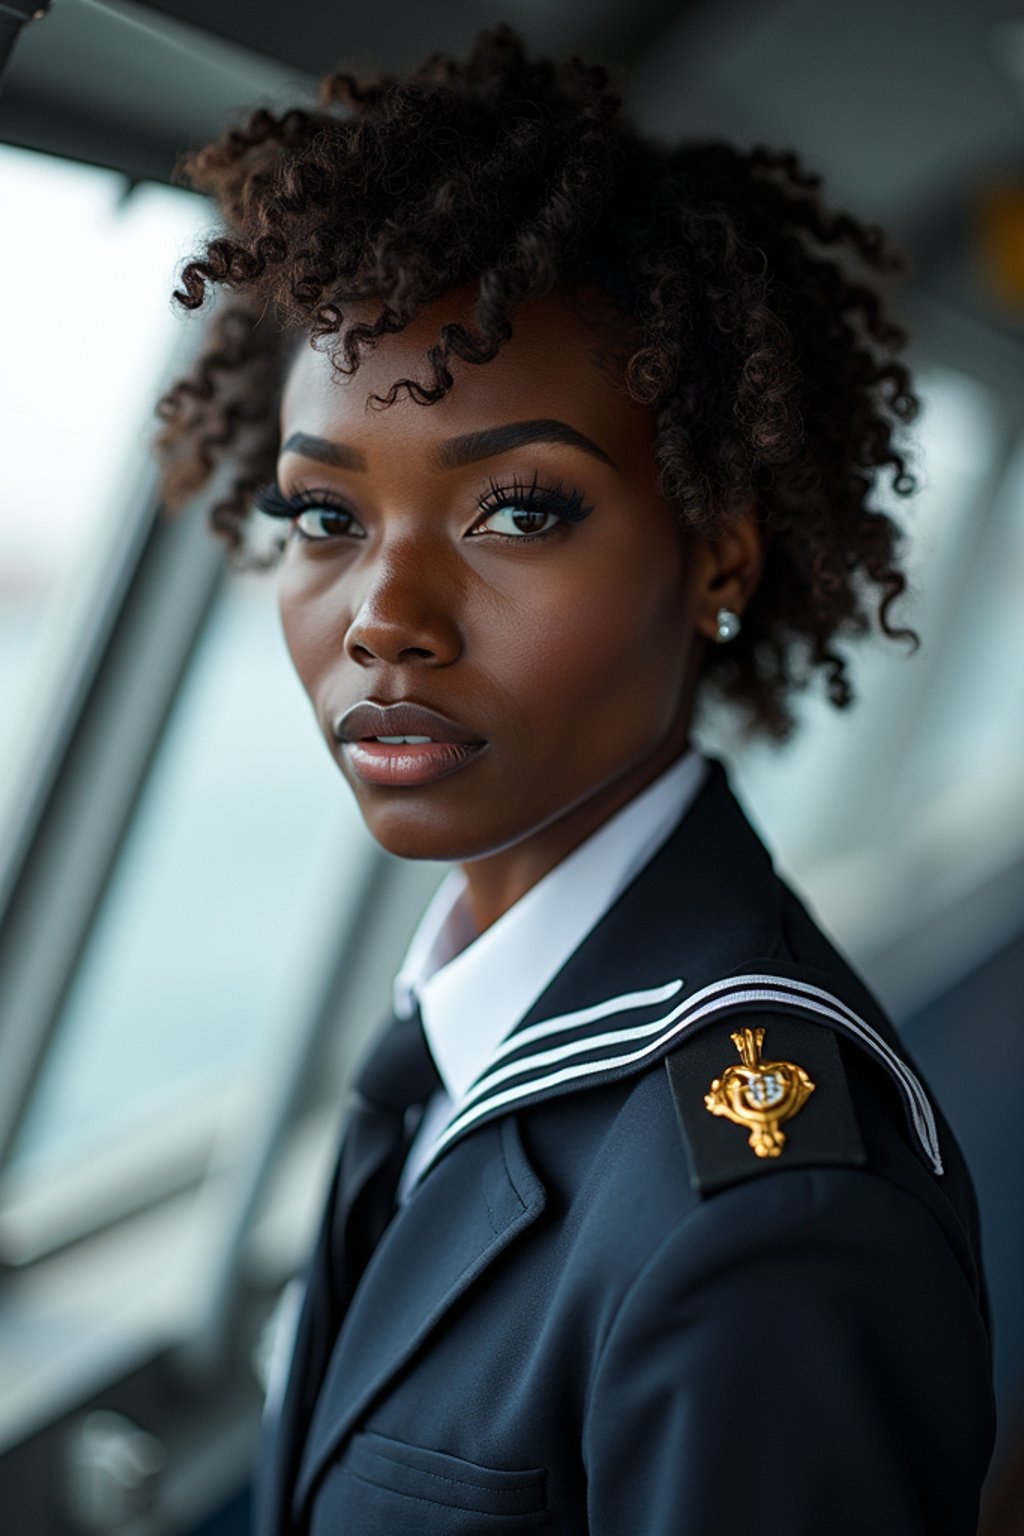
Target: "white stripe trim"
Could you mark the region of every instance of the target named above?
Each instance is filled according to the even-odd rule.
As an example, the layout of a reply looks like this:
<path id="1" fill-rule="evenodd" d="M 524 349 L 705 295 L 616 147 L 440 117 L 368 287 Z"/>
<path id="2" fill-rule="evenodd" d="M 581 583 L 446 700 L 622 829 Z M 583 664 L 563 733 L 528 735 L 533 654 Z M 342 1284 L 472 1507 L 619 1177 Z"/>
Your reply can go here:
<path id="1" fill-rule="evenodd" d="M 822 988 L 795 978 L 748 974 L 719 980 L 702 987 L 665 1016 L 650 1023 L 595 1036 L 589 1035 L 555 1048 L 523 1058 L 480 1079 L 456 1109 L 459 1117 L 492 1087 L 516 1075 L 544 1067 L 569 1057 L 652 1034 L 692 1011 L 706 998 L 728 992 L 729 1000 L 790 1001 L 789 993 L 759 993 L 753 998 L 747 990 L 752 986 L 790 988 L 799 995 L 821 999 L 839 1009 L 845 1021 L 873 1045 L 896 1076 L 902 1078 L 917 1107 L 915 1122 L 924 1124 L 930 1150 L 938 1144 L 930 1105 L 917 1078 L 876 1031 L 841 999 Z M 568 1021 L 585 1022 L 585 1013 L 597 1018 L 610 1010 L 596 1008 L 542 1022 L 527 1032 L 532 1039 L 564 1029 Z M 511 1037 L 492 1061 L 526 1038 L 526 1031 L 523 1037 Z M 671 994 L 679 988 L 677 983 L 662 989 L 653 989 L 647 995 L 654 1001 L 659 990 Z M 645 994 L 625 994 L 629 998 L 642 998 Z M 821 1012 L 810 1001 L 807 1006 Z"/>
<path id="2" fill-rule="evenodd" d="M 587 1037 L 515 1062 L 478 1082 L 471 1100 L 463 1100 L 431 1150 L 420 1177 L 449 1143 L 487 1113 L 549 1087 L 625 1066 L 658 1052 L 664 1043 L 706 1016 L 727 1011 L 739 1002 L 782 1002 L 829 1018 L 870 1045 L 886 1064 L 903 1090 L 915 1130 L 938 1175 L 943 1172 L 933 1112 L 919 1080 L 877 1032 L 841 999 L 819 987 L 794 978 L 751 974 L 731 977 L 710 983 L 654 1023 Z M 659 1037 L 646 1046 L 620 1056 L 579 1063 L 480 1099 L 487 1089 L 510 1076 L 609 1044 L 625 1043 L 661 1030 Z M 541 1035 L 566 1027 L 567 1015 L 532 1027 Z M 505 1045 L 520 1043 L 514 1035 Z M 678 986 L 669 983 L 671 996 Z M 581 1015 L 595 1010 L 580 1010 Z"/>
<path id="3" fill-rule="evenodd" d="M 563 1015 L 558 1015 L 516 1032 L 501 1044 L 491 1055 L 490 1062 L 494 1063 L 523 1045 L 570 1028 L 595 1021 L 614 1013 L 629 1011 L 642 1006 L 661 1004 L 676 994 L 685 983 L 682 977 L 658 987 L 627 993 Z M 480 1083 L 470 1090 L 468 1097 L 475 1097 Z"/>

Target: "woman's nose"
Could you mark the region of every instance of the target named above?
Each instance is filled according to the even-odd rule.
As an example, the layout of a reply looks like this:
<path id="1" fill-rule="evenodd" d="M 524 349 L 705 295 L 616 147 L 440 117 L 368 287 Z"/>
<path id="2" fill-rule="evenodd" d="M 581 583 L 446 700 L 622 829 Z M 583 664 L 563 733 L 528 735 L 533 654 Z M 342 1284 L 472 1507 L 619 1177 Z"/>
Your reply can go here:
<path id="1" fill-rule="evenodd" d="M 345 636 L 345 653 L 362 666 L 378 660 L 394 664 L 414 662 L 426 665 L 450 665 L 462 652 L 462 636 L 453 608 L 451 584 L 441 579 L 437 564 L 422 550 L 393 553 L 374 570 Z"/>

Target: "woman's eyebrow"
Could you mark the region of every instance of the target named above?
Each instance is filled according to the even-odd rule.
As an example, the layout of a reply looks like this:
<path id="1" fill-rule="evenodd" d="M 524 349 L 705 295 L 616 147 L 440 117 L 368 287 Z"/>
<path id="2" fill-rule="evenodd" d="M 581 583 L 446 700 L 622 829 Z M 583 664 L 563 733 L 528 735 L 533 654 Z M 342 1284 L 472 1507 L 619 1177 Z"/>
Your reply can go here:
<path id="1" fill-rule="evenodd" d="M 436 446 L 431 459 L 432 467 L 437 470 L 449 470 L 533 442 L 552 442 L 577 447 L 617 469 L 615 462 L 606 451 L 569 424 L 553 418 L 539 418 L 496 426 L 445 440 Z M 361 451 L 343 443 L 297 431 L 290 435 L 280 450 L 280 458 L 290 452 L 339 468 L 364 472 L 367 467 L 365 455 Z"/>

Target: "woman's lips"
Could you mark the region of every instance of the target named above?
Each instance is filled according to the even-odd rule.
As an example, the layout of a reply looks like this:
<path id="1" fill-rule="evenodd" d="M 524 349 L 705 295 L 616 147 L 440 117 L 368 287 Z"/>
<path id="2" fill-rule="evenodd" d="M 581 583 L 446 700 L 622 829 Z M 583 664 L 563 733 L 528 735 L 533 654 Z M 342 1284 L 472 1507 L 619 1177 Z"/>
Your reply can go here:
<path id="1" fill-rule="evenodd" d="M 344 742 L 342 749 L 353 771 L 365 782 L 386 786 L 422 785 L 448 776 L 476 758 L 485 748 L 486 743 L 464 743 L 432 740 L 428 742 L 395 744 L 369 739 Z"/>
<path id="2" fill-rule="evenodd" d="M 368 698 L 349 708 L 332 726 L 332 734 L 339 743 L 403 736 L 430 738 L 433 742 L 478 744 L 483 740 L 478 734 L 435 709 L 410 699 L 382 703 Z"/>
<path id="3" fill-rule="evenodd" d="M 382 703 L 366 699 L 348 709 L 334 724 L 331 731 L 355 773 L 366 782 L 390 786 L 427 784 L 455 772 L 477 757 L 488 746 L 474 732 L 439 711 L 409 699 Z M 388 740 L 389 737 L 414 739 Z"/>

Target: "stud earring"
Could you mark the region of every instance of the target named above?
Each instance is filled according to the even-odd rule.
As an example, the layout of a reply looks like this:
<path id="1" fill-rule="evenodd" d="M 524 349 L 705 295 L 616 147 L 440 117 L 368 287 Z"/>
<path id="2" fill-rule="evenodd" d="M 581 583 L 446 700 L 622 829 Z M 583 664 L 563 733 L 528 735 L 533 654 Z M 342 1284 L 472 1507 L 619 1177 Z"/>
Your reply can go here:
<path id="1" fill-rule="evenodd" d="M 731 610 L 725 607 L 720 607 L 716 615 L 718 627 L 715 639 L 717 643 L 725 643 L 733 639 L 740 632 L 741 622 L 739 616 Z"/>

